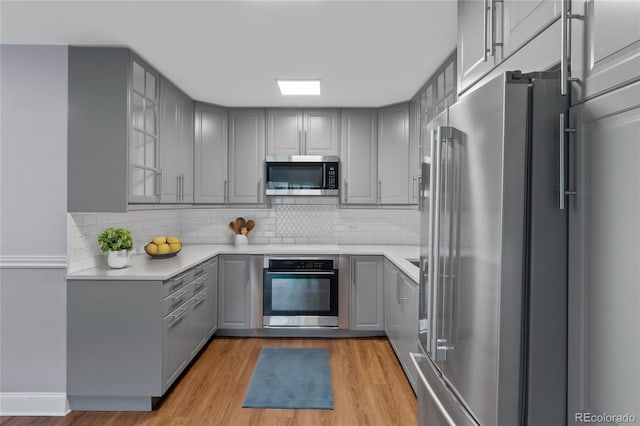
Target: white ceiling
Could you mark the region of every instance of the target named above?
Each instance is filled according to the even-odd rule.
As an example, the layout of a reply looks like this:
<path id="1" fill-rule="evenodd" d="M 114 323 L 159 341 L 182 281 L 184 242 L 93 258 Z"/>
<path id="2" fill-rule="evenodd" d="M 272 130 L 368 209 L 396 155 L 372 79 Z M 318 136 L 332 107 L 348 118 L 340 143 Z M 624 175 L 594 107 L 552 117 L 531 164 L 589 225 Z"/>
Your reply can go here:
<path id="1" fill-rule="evenodd" d="M 456 46 L 456 0 L 424 1 L 245 1 L 4 1 L 0 4 L 1 42 L 5 44 L 103 45 L 130 47 L 195 99 L 228 106 L 380 106 L 410 99 Z M 319 97 L 281 97 L 276 82 L 276 78 L 321 78 L 323 94 Z"/>

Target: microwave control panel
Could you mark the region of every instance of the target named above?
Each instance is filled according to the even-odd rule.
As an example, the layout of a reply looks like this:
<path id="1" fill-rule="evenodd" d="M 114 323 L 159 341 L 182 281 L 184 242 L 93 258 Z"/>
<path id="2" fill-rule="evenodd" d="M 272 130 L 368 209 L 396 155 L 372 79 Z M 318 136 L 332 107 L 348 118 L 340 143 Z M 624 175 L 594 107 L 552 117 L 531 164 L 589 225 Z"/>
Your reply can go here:
<path id="1" fill-rule="evenodd" d="M 338 189 L 338 163 L 328 163 L 326 167 L 326 189 Z"/>

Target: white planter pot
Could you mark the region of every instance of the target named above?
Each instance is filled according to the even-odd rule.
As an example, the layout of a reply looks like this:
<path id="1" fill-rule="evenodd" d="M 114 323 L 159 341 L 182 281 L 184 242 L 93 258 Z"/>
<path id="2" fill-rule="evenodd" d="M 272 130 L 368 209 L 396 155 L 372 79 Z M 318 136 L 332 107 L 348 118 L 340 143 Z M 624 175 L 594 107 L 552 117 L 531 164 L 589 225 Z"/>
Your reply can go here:
<path id="1" fill-rule="evenodd" d="M 248 240 L 247 236 L 239 234 L 235 235 L 235 245 L 237 246 L 248 245 Z"/>
<path id="2" fill-rule="evenodd" d="M 108 256 L 107 260 L 108 266 L 115 269 L 122 268 L 128 266 L 130 257 L 133 253 L 133 250 L 130 251 L 122 249 L 124 250 L 112 251 L 108 252 Z"/>

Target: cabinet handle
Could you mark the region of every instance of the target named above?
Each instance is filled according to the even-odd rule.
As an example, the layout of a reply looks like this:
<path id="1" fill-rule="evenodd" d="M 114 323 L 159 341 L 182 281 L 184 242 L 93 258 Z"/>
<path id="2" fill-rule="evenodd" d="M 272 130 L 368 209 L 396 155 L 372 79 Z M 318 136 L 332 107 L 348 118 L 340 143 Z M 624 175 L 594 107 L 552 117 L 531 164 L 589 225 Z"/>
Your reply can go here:
<path id="1" fill-rule="evenodd" d="M 347 203 L 348 197 L 348 183 L 345 179 L 344 184 L 344 202 Z"/>
<path id="2" fill-rule="evenodd" d="M 173 318 L 174 320 L 167 326 L 171 327 L 178 323 L 180 320 L 184 318 L 186 311 L 186 309 L 180 309 L 178 313 L 176 314 L 172 314 L 168 315 L 169 318 Z"/>
<path id="3" fill-rule="evenodd" d="M 179 202 L 180 198 L 180 177 L 178 174 L 176 177 L 176 202 Z"/>
<path id="4" fill-rule="evenodd" d="M 484 6 L 483 20 L 484 36 L 484 45 L 483 62 L 487 62 L 488 58 L 488 12 L 489 8 L 488 4 L 488 0 L 484 0 L 483 6 Z"/>
<path id="5" fill-rule="evenodd" d="M 175 301 L 179 300 L 186 294 L 186 290 L 183 290 L 174 295 L 171 299 L 171 300 L 175 302 Z"/>
<path id="6" fill-rule="evenodd" d="M 300 130 L 298 130 L 298 136 L 299 150 L 300 154 L 304 154 L 303 150 L 302 141 L 302 131 Z"/>
<path id="7" fill-rule="evenodd" d="M 262 179 L 260 178 L 257 183 L 257 201 L 260 203 L 262 199 L 262 193 L 261 195 L 262 189 Z"/>
<path id="8" fill-rule="evenodd" d="M 205 294 L 204 294 L 195 298 L 195 300 L 193 304 L 193 307 L 195 307 L 202 303 L 205 299 L 207 295 Z"/>
<path id="9" fill-rule="evenodd" d="M 492 57 L 494 56 L 494 39 L 493 41 L 494 33 L 494 9 L 493 0 L 489 0 L 487 4 L 488 4 L 488 9 L 487 14 L 488 16 L 487 21 L 489 22 L 488 27 L 489 30 L 487 35 L 488 39 L 487 45 L 488 55 Z"/>
<path id="10" fill-rule="evenodd" d="M 303 147 L 304 151 L 301 153 L 306 154 L 307 154 L 307 130 L 304 130 L 304 138 Z"/>
<path id="11" fill-rule="evenodd" d="M 224 203 L 226 203 L 228 199 L 228 182 L 226 179 L 224 182 Z"/>
<path id="12" fill-rule="evenodd" d="M 379 180 L 378 183 L 378 202 L 381 203 L 381 180 Z"/>

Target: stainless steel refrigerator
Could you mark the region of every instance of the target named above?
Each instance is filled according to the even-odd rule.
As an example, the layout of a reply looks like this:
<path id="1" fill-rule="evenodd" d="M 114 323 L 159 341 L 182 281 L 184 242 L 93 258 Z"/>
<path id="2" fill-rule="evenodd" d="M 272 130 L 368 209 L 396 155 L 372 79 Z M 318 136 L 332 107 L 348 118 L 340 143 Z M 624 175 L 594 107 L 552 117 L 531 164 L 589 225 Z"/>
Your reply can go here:
<path id="1" fill-rule="evenodd" d="M 567 98 L 560 96 L 560 77 L 554 73 L 522 73 L 515 71 L 496 77 L 465 96 L 427 125 L 423 147 L 421 200 L 421 261 L 419 319 L 419 340 L 421 353 L 412 354 L 421 379 L 418 385 L 418 424 L 423 425 L 566 425 L 567 315 L 567 215 L 560 202 L 565 176 L 564 116 L 568 107 Z"/>

